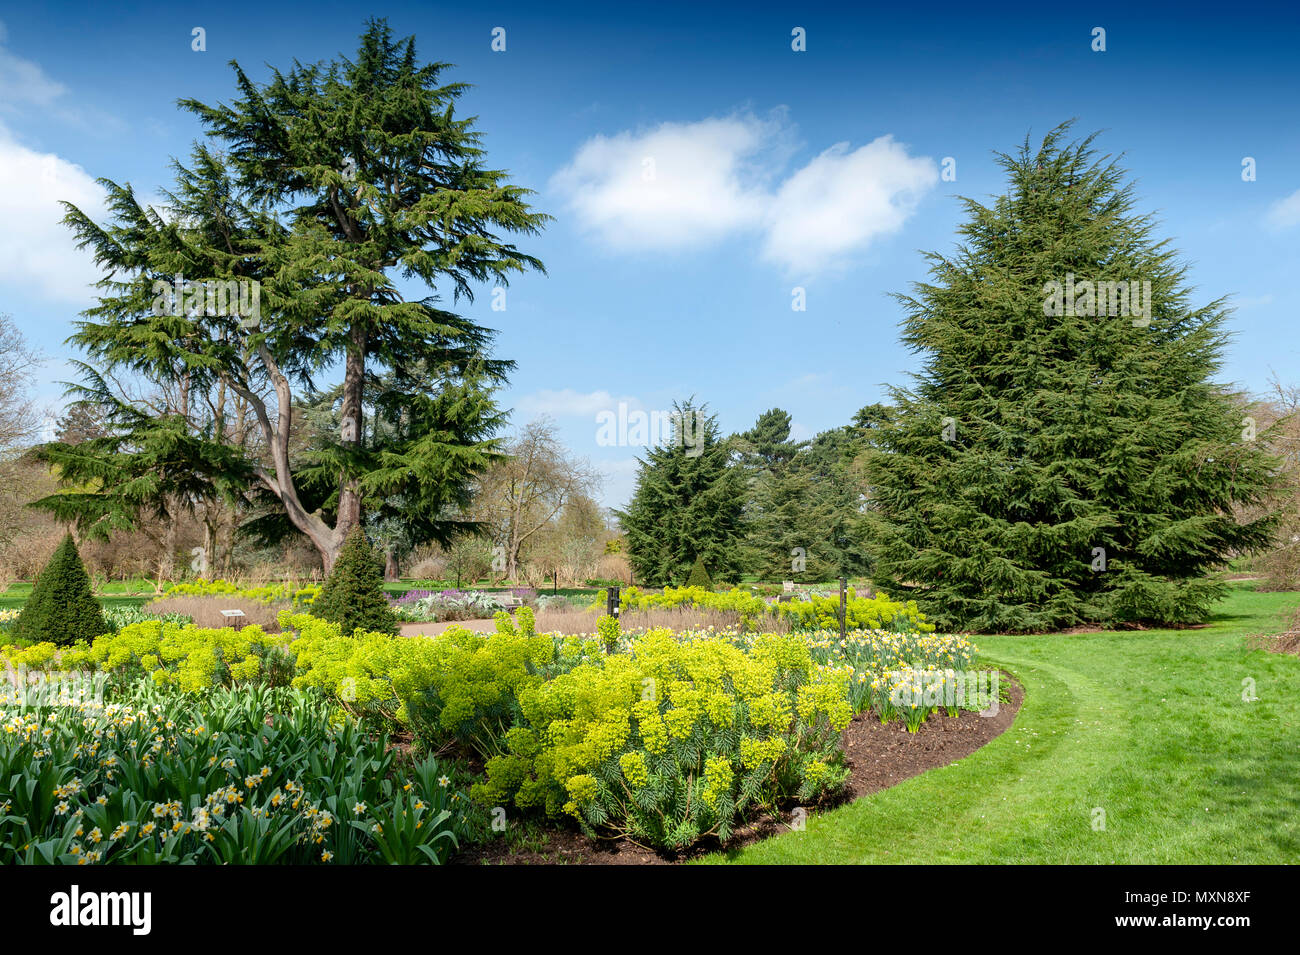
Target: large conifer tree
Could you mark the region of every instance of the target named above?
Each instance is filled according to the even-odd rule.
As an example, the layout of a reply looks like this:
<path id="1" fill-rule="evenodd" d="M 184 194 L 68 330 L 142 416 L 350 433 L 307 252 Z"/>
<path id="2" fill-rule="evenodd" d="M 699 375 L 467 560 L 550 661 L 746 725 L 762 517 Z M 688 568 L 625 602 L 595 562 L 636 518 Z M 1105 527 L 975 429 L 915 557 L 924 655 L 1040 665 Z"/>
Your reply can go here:
<path id="1" fill-rule="evenodd" d="M 733 438 L 739 453 L 739 465 L 747 475 L 748 489 L 744 518 L 746 566 L 765 580 L 827 581 L 841 575 L 858 575 L 867 569 L 866 541 L 862 531 L 862 492 L 865 486 L 854 463 L 866 445 L 867 426 L 861 420 L 871 409 L 860 411 L 853 425 L 821 432 L 810 442 L 790 439 L 791 416 L 779 408 L 761 414 L 754 428 Z"/>
<path id="2" fill-rule="evenodd" d="M 682 584 L 688 577 L 696 559 L 700 557 L 714 580 L 733 578 L 742 570 L 742 544 L 741 517 L 745 496 L 743 472 L 731 464 L 731 442 L 721 439 L 715 417 L 688 401 L 675 406 L 675 439 L 667 445 L 650 448 L 640 466 L 633 498 L 625 511 L 616 512 L 626 536 L 630 562 L 638 582 L 654 585 Z M 682 421 L 688 422 L 684 439 Z"/>
<path id="3" fill-rule="evenodd" d="M 489 395 L 514 364 L 489 357 L 493 333 L 447 307 L 484 282 L 503 286 L 512 274 L 542 267 L 506 237 L 536 234 L 549 219 L 526 204 L 529 193 L 486 165 L 473 120 L 454 115 L 464 84 L 444 82 L 445 63 L 420 63 L 413 39 L 397 40 L 382 20 L 368 24 L 355 58 L 274 71 L 260 84 L 235 65 L 236 96 L 226 104 L 181 101 L 199 118 L 215 148 L 196 147 L 190 167 L 179 166 L 165 215 L 140 203 L 130 186 L 103 180 L 112 220 L 102 225 L 71 205 L 65 219 L 105 272 L 100 299 L 71 340 L 89 353 L 91 392 L 98 374 L 183 383 L 188 393 L 227 388 L 248 403 L 264 452 L 256 459 L 233 462 L 216 437 L 203 433 L 184 450 L 199 495 L 218 495 L 233 474 L 246 497 L 258 494 L 313 543 L 330 569 L 351 529 L 384 502 L 401 498 L 426 537 L 449 538 L 441 517 L 464 500 L 468 483 L 499 455 L 494 433 L 502 420 Z M 146 478 L 152 469 L 121 458 L 141 442 L 137 434 L 109 460 L 95 460 L 96 447 L 49 446 L 46 457 L 68 476 L 99 481 L 88 493 L 111 499 L 117 474 Z M 341 371 L 336 439 L 297 453 L 296 404 L 330 371 Z M 106 514 L 132 516 L 136 500 L 94 501 L 57 495 L 42 502 L 63 519 L 99 524 Z M 242 307 L 260 290 L 257 313 L 213 306 L 214 290 L 239 287 Z M 375 428 L 375 417 L 390 417 L 400 408 L 401 428 Z M 397 280 L 412 280 L 428 294 L 408 299 Z"/>
<path id="4" fill-rule="evenodd" d="M 904 297 L 903 340 L 925 358 L 913 389 L 894 391 L 898 417 L 882 431 L 867 466 L 876 507 L 871 526 L 878 555 L 875 582 L 893 597 L 913 597 L 942 627 L 1016 631 L 1053 629 L 1087 623 L 1184 623 L 1202 620 L 1223 589 L 1211 574 L 1233 554 L 1262 545 L 1270 536 L 1268 519 L 1237 523 L 1232 508 L 1261 501 L 1272 487 L 1271 462 L 1249 432 L 1226 390 L 1212 381 L 1226 337 L 1224 301 L 1195 305 L 1176 255 L 1155 236 L 1152 217 L 1135 212 L 1132 187 L 1116 162 L 1095 156 L 1091 138 L 1069 144 L 1067 124 L 1052 131 L 1039 146 L 1000 157 L 1010 188 L 990 206 L 965 198 L 969 219 L 959 230 L 964 240 L 953 257 L 930 253 L 932 279 Z M 1107 290 L 1099 282 L 1139 283 Z"/>

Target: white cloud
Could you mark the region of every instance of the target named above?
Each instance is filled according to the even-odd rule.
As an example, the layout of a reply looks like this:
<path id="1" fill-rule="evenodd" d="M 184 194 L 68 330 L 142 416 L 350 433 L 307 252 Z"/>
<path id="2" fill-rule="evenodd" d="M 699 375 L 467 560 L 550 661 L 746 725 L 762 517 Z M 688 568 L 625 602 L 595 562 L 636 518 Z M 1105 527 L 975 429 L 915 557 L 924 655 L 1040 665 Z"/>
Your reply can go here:
<path id="1" fill-rule="evenodd" d="M 42 68 L 34 62 L 17 56 L 4 47 L 7 37 L 5 26 L 0 22 L 0 109 L 7 111 L 24 106 L 49 107 L 67 91 L 65 87 L 45 74 Z"/>
<path id="2" fill-rule="evenodd" d="M 69 201 L 96 219 L 103 216 L 103 192 L 83 168 L 52 153 L 40 153 L 21 144 L 0 123 L 0 221 L 9 225 L 0 232 L 0 282 L 57 301 L 88 305 L 91 301 L 90 285 L 101 277 L 89 252 L 76 249 L 73 233 L 61 222 L 65 212 L 59 200 Z"/>
<path id="3" fill-rule="evenodd" d="M 938 181 L 937 167 L 929 157 L 912 157 L 888 135 L 850 152 L 847 141 L 831 147 L 783 182 L 769 209 L 767 236 L 761 253 L 765 259 L 803 274 L 841 265 L 845 256 L 866 246 L 877 237 L 897 232 L 915 209 L 920 197 Z"/>
<path id="4" fill-rule="evenodd" d="M 620 400 L 632 406 L 639 406 L 638 402 L 628 398 L 616 399 L 607 391 L 601 390 L 585 393 L 566 388 L 557 390 L 543 389 L 520 398 L 515 407 L 530 419 L 542 415 L 548 415 L 555 418 L 568 417 L 594 418 L 600 411 L 616 409 Z"/>
<path id="5" fill-rule="evenodd" d="M 1270 206 L 1266 217 L 1268 224 L 1276 228 L 1289 228 L 1300 225 L 1300 188 L 1297 191 L 1286 197 L 1275 202 Z"/>
<path id="6" fill-rule="evenodd" d="M 753 162 L 779 131 L 776 124 L 748 116 L 705 120 L 697 123 L 665 123 L 652 130 L 637 134 L 627 131 L 608 137 L 598 135 L 581 146 L 570 163 L 553 177 L 551 186 L 565 195 L 580 224 L 611 245 L 621 249 L 690 247 L 709 243 L 737 229 L 751 227 L 760 222 L 766 203 L 759 170 Z"/>
<path id="7" fill-rule="evenodd" d="M 834 266 L 881 235 L 898 231 L 923 194 L 939 180 L 933 160 L 912 156 L 888 135 L 850 152 L 849 143 L 837 144 L 779 182 L 779 176 L 794 148 L 794 133 L 781 110 L 767 119 L 743 115 L 684 123 L 666 123 L 646 131 L 594 137 L 579 148 L 571 162 L 553 176 L 550 184 L 564 199 L 580 227 L 619 251 L 693 249 L 749 232 L 763 235 L 761 256 L 791 272 L 808 272 Z"/>
<path id="8" fill-rule="evenodd" d="M 53 153 L 45 153 L 21 143 L 4 121 L 0 121 L 0 220 L 9 226 L 0 232 L 0 283 L 50 299 L 84 306 L 91 303 L 91 284 L 101 277 L 89 252 L 76 249 L 72 232 L 60 222 L 66 213 L 59 200 L 69 201 L 93 217 L 103 217 L 103 192 L 82 167 Z M 0 22 L 0 113 L 16 116 L 37 113 L 80 125 L 90 117 L 77 107 L 64 106 L 68 88 L 46 74 L 40 65 L 15 54 L 6 47 L 7 31 Z M 101 130 L 108 127 L 101 116 L 98 121 Z"/>

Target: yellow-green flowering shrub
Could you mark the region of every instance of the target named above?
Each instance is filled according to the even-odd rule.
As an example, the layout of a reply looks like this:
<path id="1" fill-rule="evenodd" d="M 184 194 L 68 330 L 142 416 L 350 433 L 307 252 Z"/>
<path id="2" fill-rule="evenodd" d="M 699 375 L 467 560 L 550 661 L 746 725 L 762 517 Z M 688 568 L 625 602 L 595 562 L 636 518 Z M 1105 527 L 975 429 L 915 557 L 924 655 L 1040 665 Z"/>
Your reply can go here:
<path id="1" fill-rule="evenodd" d="M 166 592 L 166 596 L 235 596 L 268 604 L 278 601 L 289 601 L 297 608 L 310 606 L 320 592 L 321 585 L 312 584 L 301 587 L 287 583 L 279 583 L 254 587 L 243 587 L 222 578 L 212 580 L 200 579 L 171 585 Z"/>
<path id="2" fill-rule="evenodd" d="M 839 629 L 839 597 L 812 594 L 809 599 L 769 605 L 761 596 L 738 587 L 719 594 L 699 586 L 669 587 L 661 592 L 644 592 L 635 587 L 626 588 L 620 595 L 620 606 L 625 610 L 686 606 L 701 609 L 738 613 L 747 630 L 759 630 L 765 617 L 776 613 L 797 630 Z M 912 631 L 931 632 L 935 628 L 926 621 L 914 602 L 895 601 L 882 594 L 870 598 L 858 596 L 851 587 L 847 595 L 847 629 Z M 603 608 L 606 599 L 603 591 L 594 606 Z"/>
<path id="3" fill-rule="evenodd" d="M 600 642 L 607 652 L 612 652 L 618 647 L 621 634 L 621 629 L 618 617 L 608 614 L 602 614 L 597 621 L 597 631 Z"/>
<path id="4" fill-rule="evenodd" d="M 159 686 L 173 686 L 190 693 L 217 686 L 256 683 L 272 686 L 286 685 L 292 675 L 291 662 L 284 649 L 290 636 L 265 633 L 260 627 L 230 628 L 201 628 L 188 624 L 152 620 L 123 626 L 117 633 L 97 637 L 90 645 L 83 641 L 62 649 L 46 642 L 22 649 L 9 648 L 1 655 L 11 666 L 29 671 L 68 670 L 98 670 L 121 677 L 148 676 Z"/>
<path id="5" fill-rule="evenodd" d="M 454 625 L 439 635 L 402 638 L 374 633 L 341 634 L 338 627 L 305 614 L 281 613 L 281 626 L 298 633 L 291 647 L 297 664 L 295 687 L 319 686 L 362 709 L 405 724 L 436 749 L 453 740 L 472 746 L 486 758 L 504 751 L 502 738 L 518 718 L 518 695 L 556 670 L 577 664 L 597 651 L 593 641 L 534 634 L 531 615 L 521 612 L 517 622 L 504 613 L 495 634 L 481 634 Z"/>
<path id="6" fill-rule="evenodd" d="M 681 847 L 711 833 L 725 839 L 748 811 L 796 800 L 810 801 L 840 786 L 846 777 L 838 735 L 851 718 L 846 671 L 818 668 L 805 641 L 799 636 L 763 635 L 746 650 L 717 637 L 680 640 L 667 630 L 653 630 L 632 642 L 631 652 L 596 658 L 550 680 L 523 685 L 519 698 L 521 725 L 506 738 L 507 752 L 488 761 L 486 782 L 474 788 L 475 797 L 490 804 L 512 800 L 520 808 L 572 815 L 587 832 L 614 831 L 656 846 Z"/>
<path id="7" fill-rule="evenodd" d="M 661 592 L 644 592 L 638 587 L 626 587 L 620 594 L 620 608 L 634 610 L 686 606 L 703 609 L 734 612 L 740 614 L 746 626 L 753 628 L 769 611 L 768 606 L 762 598 L 750 592 L 737 587 L 725 592 L 719 593 L 700 586 L 690 586 L 676 587 L 668 586 Z M 603 591 L 598 595 L 596 607 L 604 608 L 607 599 Z"/>
<path id="8" fill-rule="evenodd" d="M 839 787 L 846 777 L 838 735 L 853 714 L 848 697 L 848 668 L 819 666 L 805 637 L 794 635 L 758 635 L 742 646 L 721 638 L 654 631 L 632 641 L 629 652 L 607 653 L 596 639 L 535 634 L 529 614 L 499 616 L 496 633 L 484 634 L 454 627 L 436 636 L 396 638 L 380 634 L 342 635 L 336 627 L 308 615 L 285 612 L 280 625 L 298 634 L 291 647 L 297 662 L 296 687 L 323 687 L 352 706 L 406 724 L 434 750 L 455 741 L 474 747 L 487 761 L 487 779 L 474 790 L 478 802 L 573 817 L 588 831 L 622 832 L 649 844 L 680 847 L 711 833 L 725 838 L 748 812 L 796 800 L 811 801 Z"/>
<path id="9" fill-rule="evenodd" d="M 914 601 L 902 602 L 892 600 L 882 593 L 870 598 L 857 596 L 854 588 L 848 588 L 846 604 L 846 630 L 880 630 L 934 632 L 935 626 L 927 622 Z M 812 594 L 809 599 L 776 604 L 777 612 L 790 623 L 793 629 L 809 631 L 822 630 L 839 630 L 839 596 L 823 596 Z"/>

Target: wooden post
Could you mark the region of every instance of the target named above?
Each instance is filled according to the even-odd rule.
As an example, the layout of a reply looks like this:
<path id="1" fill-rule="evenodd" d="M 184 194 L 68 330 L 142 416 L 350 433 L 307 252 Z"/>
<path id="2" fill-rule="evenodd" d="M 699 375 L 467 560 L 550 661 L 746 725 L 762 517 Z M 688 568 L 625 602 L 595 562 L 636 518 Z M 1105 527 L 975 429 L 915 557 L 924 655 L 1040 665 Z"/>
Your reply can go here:
<path id="1" fill-rule="evenodd" d="M 840 639 L 843 644 L 846 634 L 847 600 L 847 577 L 839 577 L 840 591 L 839 613 L 840 633 Z"/>

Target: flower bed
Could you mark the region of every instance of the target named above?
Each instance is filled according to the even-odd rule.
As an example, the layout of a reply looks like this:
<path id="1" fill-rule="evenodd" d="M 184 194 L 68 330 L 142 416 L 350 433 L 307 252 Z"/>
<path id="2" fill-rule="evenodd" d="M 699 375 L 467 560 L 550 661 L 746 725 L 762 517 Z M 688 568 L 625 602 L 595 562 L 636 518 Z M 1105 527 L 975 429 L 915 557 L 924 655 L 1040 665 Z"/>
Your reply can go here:
<path id="1" fill-rule="evenodd" d="M 61 651 L 48 643 L 6 653 L 9 664 L 29 670 L 93 671 L 108 674 L 111 687 L 131 689 L 144 679 L 156 687 L 198 695 L 285 688 L 327 699 L 374 732 L 411 734 L 421 751 L 473 757 L 485 770 L 470 792 L 477 804 L 541 818 L 569 818 L 591 835 L 619 835 L 656 848 L 682 848 L 708 835 L 725 839 L 754 814 L 831 797 L 847 779 L 839 735 L 854 714 L 870 711 L 883 721 L 901 719 L 913 730 L 935 710 L 988 705 L 988 694 L 950 702 L 931 688 L 973 668 L 976 649 L 966 638 L 913 632 L 853 631 L 843 644 L 833 632 L 766 634 L 743 630 L 623 633 L 616 618 L 601 617 L 595 635 L 538 634 L 533 609 L 523 606 L 514 617 L 499 610 L 496 633 L 484 634 L 454 626 L 435 636 L 405 638 L 359 631 L 350 634 L 308 613 L 285 611 L 279 616 L 283 633 L 269 634 L 257 627 L 211 629 L 148 621 Z"/>
<path id="2" fill-rule="evenodd" d="M 668 587 L 659 592 L 646 592 L 634 586 L 620 591 L 620 610 L 635 611 L 656 608 L 688 607 L 738 614 L 747 629 L 762 629 L 766 620 L 776 617 L 786 622 L 794 630 L 838 629 L 839 623 L 839 598 L 815 593 L 797 595 L 797 599 L 782 603 L 772 603 L 749 591 L 736 587 L 724 592 L 716 592 L 700 586 Z M 870 598 L 859 596 L 851 587 L 846 594 L 846 629 L 910 631 L 930 632 L 935 628 L 928 623 L 913 601 L 905 602 L 894 601 L 882 594 Z M 603 608 L 607 599 L 607 592 L 601 590 L 593 607 Z"/>
<path id="3" fill-rule="evenodd" d="M 321 590 L 321 586 L 317 584 L 298 585 L 291 583 L 280 583 L 251 587 L 241 587 L 230 581 L 223 579 L 208 580 L 200 578 L 196 580 L 172 585 L 164 592 L 167 597 L 192 596 L 229 596 L 255 600 L 268 605 L 277 601 L 286 601 L 296 607 L 309 607 Z"/>
<path id="4" fill-rule="evenodd" d="M 319 694 L 307 691 L 250 687 L 188 695 L 160 691 L 142 683 L 124 699 L 104 705 L 30 705 L 10 694 L 0 706 L 0 864 L 172 863 L 265 864 L 442 862 L 468 832 L 467 800 L 452 789 L 438 762 L 429 758 L 402 769 L 383 739 L 368 735 Z"/>
<path id="5" fill-rule="evenodd" d="M 435 592 L 424 590 L 411 590 L 391 603 L 399 619 L 405 622 L 441 622 L 489 618 L 504 606 L 498 596 L 484 591 L 461 591 L 453 589 Z"/>

